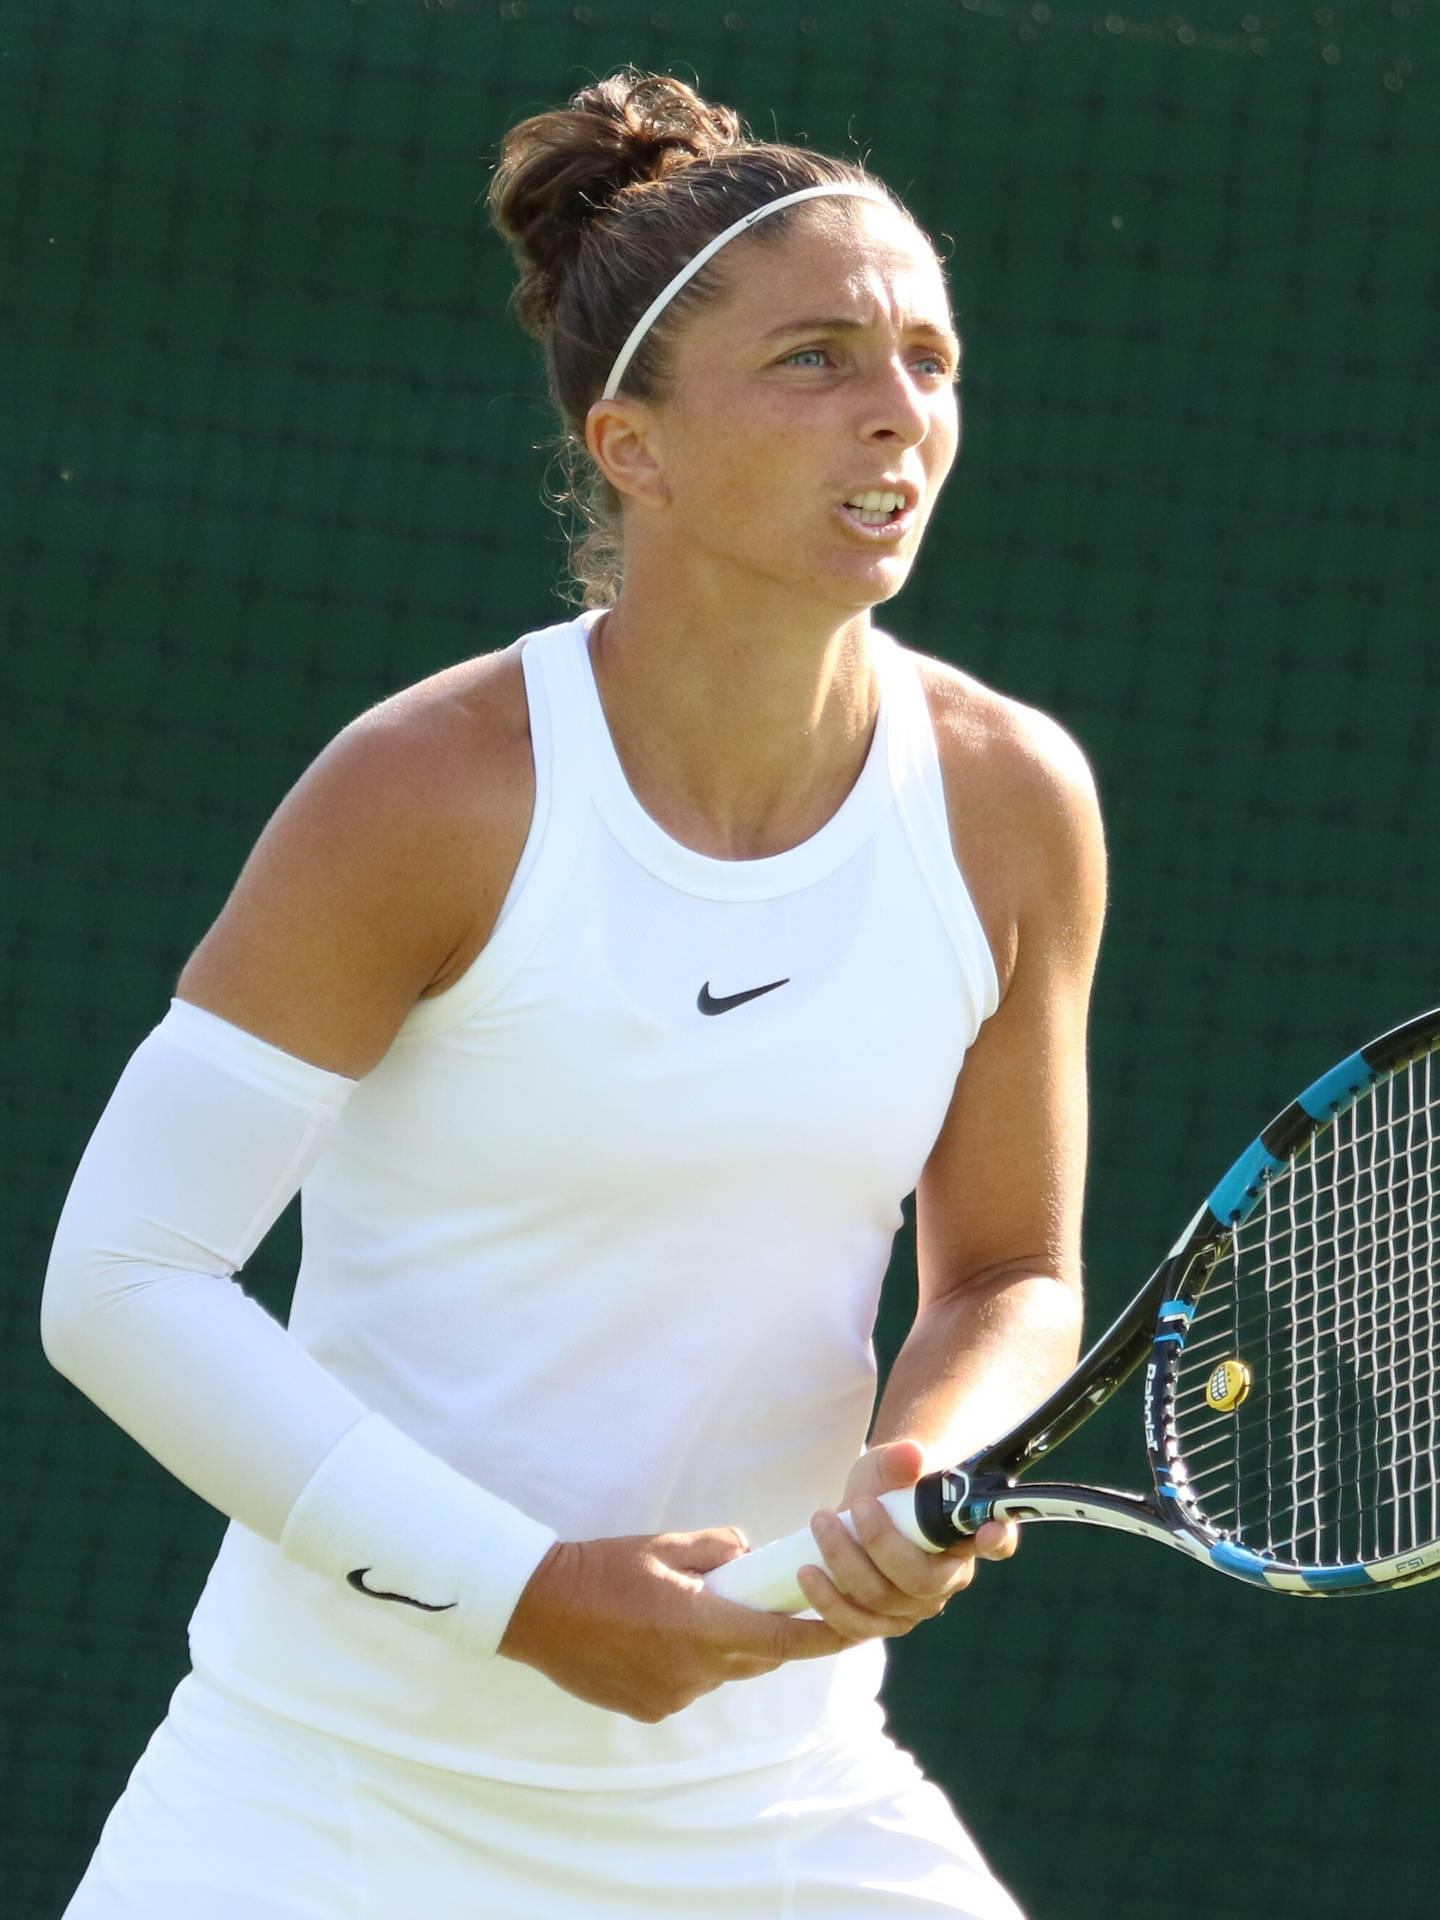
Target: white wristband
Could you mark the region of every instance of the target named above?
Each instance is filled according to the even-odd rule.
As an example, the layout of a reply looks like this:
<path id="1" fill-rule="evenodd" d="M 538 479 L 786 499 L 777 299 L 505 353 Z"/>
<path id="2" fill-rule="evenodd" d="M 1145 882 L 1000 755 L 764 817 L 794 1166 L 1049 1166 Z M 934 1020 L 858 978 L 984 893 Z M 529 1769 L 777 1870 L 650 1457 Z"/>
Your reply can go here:
<path id="1" fill-rule="evenodd" d="M 287 1519 L 278 1544 L 289 1560 L 350 1587 L 359 1606 L 388 1606 L 429 1622 L 476 1653 L 494 1654 L 525 1585 L 558 1536 L 553 1531 L 480 1487 L 376 1414 L 366 1415 L 339 1440 L 302 1490 Z"/>

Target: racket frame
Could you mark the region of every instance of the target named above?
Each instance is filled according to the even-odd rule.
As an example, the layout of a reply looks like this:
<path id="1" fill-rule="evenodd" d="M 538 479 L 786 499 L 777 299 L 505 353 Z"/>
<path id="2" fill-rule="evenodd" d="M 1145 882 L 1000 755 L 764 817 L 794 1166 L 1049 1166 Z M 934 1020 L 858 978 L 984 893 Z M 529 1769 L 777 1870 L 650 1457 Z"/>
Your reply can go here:
<path id="1" fill-rule="evenodd" d="M 973 1533 L 987 1520 L 1084 1522 L 1157 1540 L 1250 1585 L 1303 1597 L 1341 1596 L 1409 1585 L 1440 1575 L 1440 1540 L 1378 1560 L 1317 1566 L 1289 1562 L 1243 1545 L 1205 1521 L 1189 1498 L 1173 1416 L 1180 1361 L 1196 1304 L 1238 1226 L 1258 1204 L 1270 1177 L 1382 1075 L 1396 1071 L 1430 1051 L 1440 1031 L 1440 1009 L 1433 1009 L 1383 1034 L 1321 1076 L 1276 1116 L 1225 1172 L 1152 1278 L 1055 1393 L 1010 1431 L 960 1465 L 924 1476 L 914 1490 L 916 1524 L 929 1543 L 939 1549 Z M 1115 1489 L 1017 1480 L 1107 1401 L 1144 1360 L 1144 1429 L 1154 1488 L 1150 1497 Z"/>

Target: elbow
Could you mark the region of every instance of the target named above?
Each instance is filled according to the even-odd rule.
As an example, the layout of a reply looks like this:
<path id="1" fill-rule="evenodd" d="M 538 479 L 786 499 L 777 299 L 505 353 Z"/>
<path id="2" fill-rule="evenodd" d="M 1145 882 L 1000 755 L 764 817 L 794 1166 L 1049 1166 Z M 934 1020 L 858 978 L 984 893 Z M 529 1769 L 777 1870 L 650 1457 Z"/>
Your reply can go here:
<path id="1" fill-rule="evenodd" d="M 50 1366 L 79 1386 L 78 1374 L 84 1371 L 84 1354 L 88 1344 L 92 1310 L 84 1289 L 76 1283 L 78 1278 L 70 1269 L 70 1263 L 52 1255 L 40 1301 L 40 1338 L 42 1350 Z"/>
<path id="2" fill-rule="evenodd" d="M 66 1238 L 56 1238 L 40 1300 L 40 1346 L 52 1368 L 93 1398 L 90 1383 L 111 1339 L 115 1323 L 114 1307 L 133 1290 L 134 1276 L 122 1280 L 115 1272 L 115 1264 L 97 1251 L 74 1244 Z"/>

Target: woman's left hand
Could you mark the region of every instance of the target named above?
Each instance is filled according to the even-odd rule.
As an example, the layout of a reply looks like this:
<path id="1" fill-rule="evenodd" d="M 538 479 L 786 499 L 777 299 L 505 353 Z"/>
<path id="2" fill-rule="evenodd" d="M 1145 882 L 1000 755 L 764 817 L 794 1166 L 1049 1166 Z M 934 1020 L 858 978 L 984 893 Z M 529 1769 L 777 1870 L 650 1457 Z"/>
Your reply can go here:
<path id="1" fill-rule="evenodd" d="M 917 1442 L 901 1440 L 876 1445 L 855 1463 L 840 1508 L 850 1512 L 857 1535 L 853 1538 L 834 1511 L 817 1512 L 811 1525 L 826 1566 L 803 1569 L 798 1581 L 811 1607 L 848 1642 L 903 1634 L 942 1611 L 950 1598 L 971 1583 L 977 1560 L 1004 1560 L 1012 1556 L 1018 1544 L 1018 1528 L 1010 1523 L 986 1522 L 974 1536 L 938 1553 L 929 1553 L 903 1537 L 879 1501 L 879 1495 L 913 1486 L 926 1468 L 925 1453 Z"/>

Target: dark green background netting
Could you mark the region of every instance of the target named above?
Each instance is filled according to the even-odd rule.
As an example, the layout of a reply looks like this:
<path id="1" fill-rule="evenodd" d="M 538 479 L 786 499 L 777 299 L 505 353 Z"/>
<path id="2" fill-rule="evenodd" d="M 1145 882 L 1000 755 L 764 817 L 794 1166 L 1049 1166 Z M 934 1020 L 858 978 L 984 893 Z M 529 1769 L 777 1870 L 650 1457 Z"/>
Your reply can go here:
<path id="1" fill-rule="evenodd" d="M 277 797 L 331 732 L 378 695 L 552 617 L 561 548 L 538 497 L 548 425 L 532 350 L 503 316 L 507 266 L 476 205 L 501 130 L 623 60 L 683 69 L 767 130 L 869 155 L 952 251 L 967 362 L 967 447 L 919 574 L 890 624 L 1065 720 L 1095 759 L 1111 826 L 1115 897 L 1095 1016 L 1096 1139 L 1089 1235 L 1093 1323 L 1119 1306 L 1253 1128 L 1332 1058 L 1436 996 L 1437 408 L 1440 313 L 1440 16 L 1434 3 L 1112 14 L 974 0 L 570 7 L 329 0 L 2 0 L 0 74 L 3 366 L 6 943 L 4 1590 L 10 1770 L 1 1802 L 10 1915 L 55 1915 L 183 1661 L 182 1626 L 221 1527 L 44 1367 L 35 1312 L 49 1231 L 90 1124 Z M 1050 1528 L 896 1656 L 893 1719 L 956 1799 L 1037 1920 L 1434 1914 L 1440 1587 L 1348 1606 L 1264 1599 L 1133 1541 Z M 1067 1466 L 1129 1479 L 1140 1461 L 1133 1405 L 1067 1448 Z M 260 1291 L 280 1303 L 293 1253 L 283 1230 L 256 1266 Z"/>

